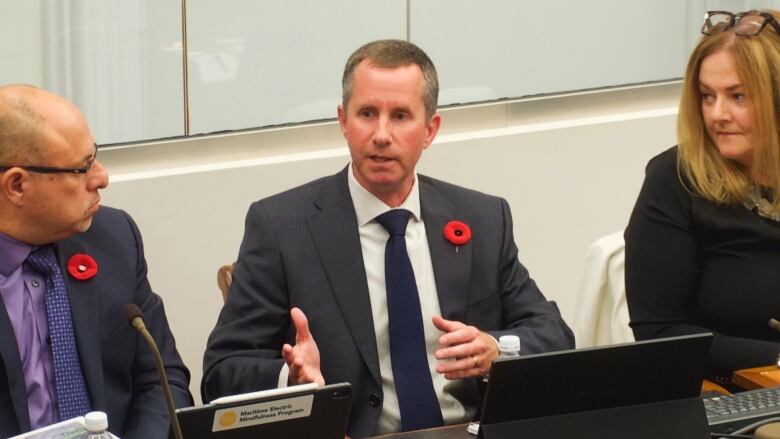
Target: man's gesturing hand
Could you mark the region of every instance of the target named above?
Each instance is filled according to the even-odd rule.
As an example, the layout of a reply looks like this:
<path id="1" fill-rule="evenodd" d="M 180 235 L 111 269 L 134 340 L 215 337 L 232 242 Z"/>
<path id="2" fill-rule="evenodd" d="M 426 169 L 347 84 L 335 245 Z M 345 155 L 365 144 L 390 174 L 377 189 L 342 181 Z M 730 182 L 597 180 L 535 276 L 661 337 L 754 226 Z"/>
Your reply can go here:
<path id="1" fill-rule="evenodd" d="M 313 382 L 323 386 L 325 382 L 320 370 L 320 358 L 318 348 L 313 337 L 309 331 L 308 322 L 304 313 L 299 308 L 295 307 L 290 310 L 291 318 L 296 331 L 296 338 L 295 347 L 285 343 L 282 349 L 282 355 L 289 368 L 289 375 L 288 382 L 293 385 Z"/>
<path id="2" fill-rule="evenodd" d="M 444 333 L 439 339 L 439 347 L 434 354 L 438 360 L 455 360 L 440 362 L 436 367 L 437 373 L 441 373 L 448 379 L 459 379 L 486 375 L 490 369 L 491 363 L 499 354 L 498 346 L 493 338 L 488 334 L 479 330 L 473 326 L 468 326 L 460 322 L 447 320 L 439 316 L 433 316 L 433 324 Z"/>

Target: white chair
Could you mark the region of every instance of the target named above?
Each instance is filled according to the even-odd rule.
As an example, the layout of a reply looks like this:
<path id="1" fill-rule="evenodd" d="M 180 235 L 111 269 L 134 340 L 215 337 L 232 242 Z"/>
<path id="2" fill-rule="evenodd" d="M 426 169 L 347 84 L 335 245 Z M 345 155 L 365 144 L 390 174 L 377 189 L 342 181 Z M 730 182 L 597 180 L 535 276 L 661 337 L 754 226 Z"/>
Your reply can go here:
<path id="1" fill-rule="evenodd" d="M 602 237 L 592 244 L 587 253 L 584 273 L 578 294 L 573 325 L 577 347 L 586 347 L 607 345 L 634 341 L 633 333 L 629 326 L 629 316 L 626 301 L 624 279 L 624 252 L 625 246 L 622 231 Z"/>

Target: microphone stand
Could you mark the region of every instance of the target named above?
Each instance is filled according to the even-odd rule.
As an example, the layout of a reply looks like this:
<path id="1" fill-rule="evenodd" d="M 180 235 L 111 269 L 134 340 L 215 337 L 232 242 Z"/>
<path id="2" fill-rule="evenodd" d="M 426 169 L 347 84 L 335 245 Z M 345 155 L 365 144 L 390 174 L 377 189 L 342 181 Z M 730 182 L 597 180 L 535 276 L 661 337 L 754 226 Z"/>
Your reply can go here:
<path id="1" fill-rule="evenodd" d="M 169 412 L 170 420 L 175 439 L 183 439 L 181 429 L 175 411 L 175 407 L 169 384 L 160 353 L 158 348 L 155 342 L 144 323 L 141 310 L 135 305 L 130 304 L 125 306 L 123 312 L 128 310 L 135 315 L 131 319 L 130 324 L 141 333 L 152 351 L 158 374 L 161 380 L 163 393 L 165 397 L 167 407 Z"/>

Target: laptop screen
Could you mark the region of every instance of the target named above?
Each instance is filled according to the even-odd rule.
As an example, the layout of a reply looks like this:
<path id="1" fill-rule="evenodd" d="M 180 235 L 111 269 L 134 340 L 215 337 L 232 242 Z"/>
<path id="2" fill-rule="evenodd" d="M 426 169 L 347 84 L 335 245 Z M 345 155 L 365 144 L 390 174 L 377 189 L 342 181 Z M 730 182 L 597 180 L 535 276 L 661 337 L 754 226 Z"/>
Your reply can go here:
<path id="1" fill-rule="evenodd" d="M 177 415 L 184 438 L 221 439 L 255 439 L 259 437 L 305 437 L 329 439 L 343 439 L 346 433 L 351 397 L 351 387 L 347 382 L 320 387 L 312 384 L 221 398 L 203 406 L 178 409 Z"/>
<path id="2" fill-rule="evenodd" d="M 687 398 L 698 397 L 712 339 L 712 334 L 693 335 L 582 349 L 555 352 L 496 360 L 492 367 L 484 399 L 481 422 L 485 424 L 565 414 L 597 409 L 604 409 Z"/>

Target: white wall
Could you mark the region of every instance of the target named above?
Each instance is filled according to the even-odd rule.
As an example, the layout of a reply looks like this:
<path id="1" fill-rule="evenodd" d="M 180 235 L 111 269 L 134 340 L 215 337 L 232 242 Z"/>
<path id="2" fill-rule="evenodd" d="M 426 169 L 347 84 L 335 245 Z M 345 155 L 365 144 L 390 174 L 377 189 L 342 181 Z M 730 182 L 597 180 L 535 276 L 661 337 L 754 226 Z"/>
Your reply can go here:
<path id="1" fill-rule="evenodd" d="M 13 83 L 40 84 L 42 80 L 43 74 L 43 63 L 41 59 L 43 45 L 42 38 L 41 6 L 39 2 L 33 1 L 16 2 L 0 1 L 0 55 L 3 61 L 0 70 L 0 84 Z"/>
<path id="2" fill-rule="evenodd" d="M 222 2 L 207 0 L 166 1 L 142 0 L 0 0 L 0 83 L 23 82 L 38 85 L 70 99 L 83 111 L 101 145 L 305 122 L 331 118 L 333 106 L 340 100 L 340 78 L 345 59 L 361 44 L 379 38 L 405 38 L 426 50 L 436 64 L 441 82 L 440 104 L 470 103 L 680 78 L 690 44 L 697 39 L 703 13 L 711 3 L 744 11 L 744 4 L 780 4 L 780 0 L 685 0 L 585 0 L 492 0 L 484 3 L 471 0 L 389 0 L 369 2 L 357 0 L 302 0 L 289 2 L 270 0 L 237 0 Z"/>
<path id="3" fill-rule="evenodd" d="M 409 39 L 424 49 L 436 64 L 441 83 L 440 104 L 482 101 L 647 82 L 682 77 L 688 52 L 687 46 L 699 36 L 691 35 L 690 29 L 699 30 L 704 8 L 689 10 L 688 1 L 670 0 L 590 0 L 582 1 L 560 0 L 493 0 L 481 2 L 470 0 L 423 0 L 410 2 Z"/>
<path id="4" fill-rule="evenodd" d="M 419 167 L 420 172 L 507 198 L 513 210 L 516 239 L 522 260 L 549 299 L 557 300 L 567 321 L 572 315 L 586 247 L 598 237 L 624 228 L 643 178 L 644 165 L 651 156 L 673 145 L 678 84 L 671 84 L 623 90 L 472 107 L 443 111 L 444 127 L 438 139 L 424 155 Z M 215 278 L 216 268 L 235 259 L 243 232 L 243 218 L 250 202 L 341 169 L 348 161 L 348 153 L 335 122 L 316 125 L 102 150 L 101 158 L 111 172 L 112 183 L 102 197 L 106 204 L 126 209 L 134 216 L 144 235 L 151 284 L 163 298 L 180 349 L 193 374 L 192 391 L 198 399 L 203 349 L 222 305 Z"/>

